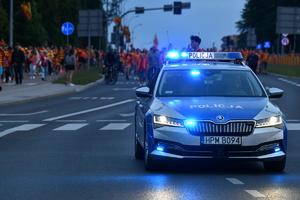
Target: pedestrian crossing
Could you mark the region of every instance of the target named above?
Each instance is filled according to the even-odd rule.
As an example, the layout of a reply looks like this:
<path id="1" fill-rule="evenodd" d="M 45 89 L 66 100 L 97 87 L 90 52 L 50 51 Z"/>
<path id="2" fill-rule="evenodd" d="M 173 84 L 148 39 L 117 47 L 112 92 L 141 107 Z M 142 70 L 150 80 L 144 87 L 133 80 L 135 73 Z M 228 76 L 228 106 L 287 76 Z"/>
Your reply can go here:
<path id="1" fill-rule="evenodd" d="M 4 136 L 8 134 L 20 131 L 26 132 L 24 131 L 30 131 L 48 125 L 46 124 L 24 124 L 15 127 L 4 130 L 1 132 L 0 130 L 0 137 Z M 76 131 L 82 129 L 90 124 L 91 123 L 66 123 L 68 124 L 60 125 L 60 126 L 53 129 L 51 130 L 54 131 Z M 106 123 L 106 124 L 99 127 L 99 131 L 107 131 L 111 130 L 116 131 L 123 130 L 129 127 L 132 123 Z M 0 124 L 0 127 L 3 127 L 2 124 Z"/>

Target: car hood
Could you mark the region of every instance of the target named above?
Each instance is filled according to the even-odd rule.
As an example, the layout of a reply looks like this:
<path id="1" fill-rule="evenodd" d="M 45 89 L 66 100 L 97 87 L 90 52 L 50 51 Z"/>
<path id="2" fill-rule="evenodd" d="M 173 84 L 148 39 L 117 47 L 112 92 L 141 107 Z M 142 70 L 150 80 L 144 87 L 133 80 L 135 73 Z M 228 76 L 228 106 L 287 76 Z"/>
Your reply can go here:
<path id="1" fill-rule="evenodd" d="M 271 103 L 267 97 L 257 97 L 253 98 L 247 97 L 205 97 L 193 98 L 189 97 L 179 98 L 159 97 L 154 100 L 152 108 L 154 114 L 169 116 L 170 117 L 192 119 L 198 120 L 202 119 L 213 120 L 217 122 L 223 122 L 235 119 L 239 120 L 246 119 L 254 119 L 258 116 L 260 118 L 269 117 L 270 115 L 279 114 L 280 112 L 278 108 Z"/>

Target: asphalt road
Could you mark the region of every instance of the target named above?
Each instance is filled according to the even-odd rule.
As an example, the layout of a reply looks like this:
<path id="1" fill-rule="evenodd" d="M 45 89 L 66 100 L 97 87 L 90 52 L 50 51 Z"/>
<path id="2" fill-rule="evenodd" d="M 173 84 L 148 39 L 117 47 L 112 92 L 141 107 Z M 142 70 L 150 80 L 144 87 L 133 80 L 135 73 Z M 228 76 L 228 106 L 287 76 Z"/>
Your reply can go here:
<path id="1" fill-rule="evenodd" d="M 243 162 L 225 163 L 203 162 L 180 162 L 164 163 L 160 171 L 150 172 L 144 170 L 143 161 L 134 159 L 134 135 L 133 116 L 135 100 L 134 90 L 138 87 L 138 81 L 132 79 L 128 81 L 122 75 L 116 85 L 108 85 L 102 84 L 81 92 L 28 103 L 3 107 L 0 112 L 0 200 L 6 200 L 23 199 L 21 200 L 48 199 L 128 199 L 132 200 L 149 199 L 240 199 L 300 199 L 300 170 L 299 166 L 300 120 L 299 106 L 300 98 L 300 79 L 268 75 L 260 77 L 265 87 L 279 87 L 285 91 L 284 97 L 273 101 L 286 115 L 290 129 L 288 143 L 288 157 L 285 171 L 281 173 L 266 173 L 261 162 Z"/>

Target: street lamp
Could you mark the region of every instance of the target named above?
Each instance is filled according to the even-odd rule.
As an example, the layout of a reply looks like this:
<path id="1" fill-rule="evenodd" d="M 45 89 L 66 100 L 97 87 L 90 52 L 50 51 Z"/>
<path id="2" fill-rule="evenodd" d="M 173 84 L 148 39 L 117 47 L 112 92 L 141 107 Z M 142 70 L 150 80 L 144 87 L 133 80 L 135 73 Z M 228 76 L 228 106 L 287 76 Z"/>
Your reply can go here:
<path id="1" fill-rule="evenodd" d="M 133 18 L 135 18 L 139 17 L 139 15 L 135 15 L 137 16 L 134 16 L 130 18 L 128 24 L 128 28 L 130 25 L 130 23 Z"/>
<path id="2" fill-rule="evenodd" d="M 134 26 L 132 30 L 132 44 L 135 44 L 133 43 L 134 37 L 134 29 L 139 26 L 142 26 L 142 24 L 137 24 L 139 25 Z"/>

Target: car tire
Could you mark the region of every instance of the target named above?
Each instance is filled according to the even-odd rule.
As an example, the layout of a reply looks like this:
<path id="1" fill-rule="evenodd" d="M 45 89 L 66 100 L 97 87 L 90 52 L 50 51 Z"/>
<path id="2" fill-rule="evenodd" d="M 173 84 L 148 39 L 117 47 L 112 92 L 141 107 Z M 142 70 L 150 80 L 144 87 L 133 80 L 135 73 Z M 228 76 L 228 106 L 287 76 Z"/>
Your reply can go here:
<path id="1" fill-rule="evenodd" d="M 137 138 L 137 133 L 135 133 L 135 147 L 134 145 L 135 153 L 135 158 L 138 159 L 143 159 L 144 155 L 144 151 L 143 148 L 139 142 Z"/>
<path id="2" fill-rule="evenodd" d="M 286 163 L 286 156 L 283 160 L 279 161 L 267 161 L 263 162 L 265 170 L 267 171 L 274 172 L 280 172 L 284 170 Z"/>
<path id="3" fill-rule="evenodd" d="M 155 168 L 155 161 L 150 157 L 149 146 L 147 133 L 144 138 L 145 138 L 144 145 L 144 166 L 147 171 L 153 171 Z"/>

